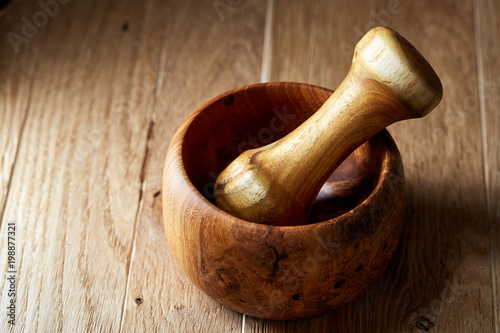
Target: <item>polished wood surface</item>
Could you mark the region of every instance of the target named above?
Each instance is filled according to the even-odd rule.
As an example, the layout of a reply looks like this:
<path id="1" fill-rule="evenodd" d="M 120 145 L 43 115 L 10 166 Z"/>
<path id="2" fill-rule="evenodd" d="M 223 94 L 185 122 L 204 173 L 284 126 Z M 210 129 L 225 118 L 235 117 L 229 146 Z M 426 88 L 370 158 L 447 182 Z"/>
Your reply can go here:
<path id="1" fill-rule="evenodd" d="M 500 43 L 498 39 L 500 8 L 496 0 L 431 0 L 317 1 L 283 0 L 203 1 L 61 1 L 57 13 L 45 19 L 38 1 L 12 0 L 0 15 L 0 173 L 0 205 L 1 215 L 0 262 L 4 270 L 7 263 L 6 232 L 9 221 L 17 224 L 17 326 L 9 326 L 3 311 L 0 317 L 0 330 L 27 332 L 78 331 L 217 332 L 498 332 L 499 328 L 500 234 L 499 203 L 499 75 Z M 175 262 L 164 235 L 161 188 L 163 161 L 173 133 L 193 110 L 220 93 L 260 81 L 295 81 L 336 89 L 348 71 L 355 43 L 374 25 L 385 25 L 401 33 L 425 55 L 441 79 L 446 92 L 440 105 L 427 118 L 389 126 L 403 158 L 406 181 L 405 218 L 401 240 L 385 273 L 362 296 L 345 306 L 313 319 L 276 322 L 241 315 L 212 300 L 190 282 Z M 1 281 L 0 306 L 7 306 L 6 281 Z M 35 16 L 39 28 L 23 33 L 23 26 Z M 17 47 L 7 39 L 10 32 L 24 38 Z"/>
<path id="2" fill-rule="evenodd" d="M 315 113 L 295 130 L 284 137 L 265 146 L 246 151 L 236 158 L 218 177 L 215 184 L 215 199 L 217 206 L 232 215 L 248 221 L 272 225 L 301 225 L 307 223 L 315 199 L 324 183 L 345 158 L 364 142 L 394 122 L 425 116 L 438 104 L 442 97 L 442 86 L 435 72 L 422 55 L 407 41 L 395 31 L 381 27 L 372 29 L 357 43 L 349 73 L 336 90 Z M 249 105 L 257 96 L 248 96 Z"/>

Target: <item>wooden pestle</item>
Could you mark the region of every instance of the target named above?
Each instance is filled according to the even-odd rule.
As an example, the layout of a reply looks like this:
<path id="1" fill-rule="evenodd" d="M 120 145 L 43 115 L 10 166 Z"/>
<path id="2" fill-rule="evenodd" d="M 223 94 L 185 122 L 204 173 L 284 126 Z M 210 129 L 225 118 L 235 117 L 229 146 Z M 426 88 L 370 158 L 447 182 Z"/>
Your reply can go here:
<path id="1" fill-rule="evenodd" d="M 228 213 L 248 221 L 272 225 L 298 225 L 307 223 L 313 202 L 321 188 L 331 174 L 349 154 L 364 142 L 389 125 L 401 120 L 425 116 L 438 104 L 442 96 L 442 84 L 430 65 L 412 45 L 396 32 L 386 28 L 378 27 L 369 31 L 357 44 L 349 73 L 337 89 L 314 115 L 282 139 L 263 147 L 246 151 L 234 160 L 216 179 L 215 196 L 217 206 Z"/>

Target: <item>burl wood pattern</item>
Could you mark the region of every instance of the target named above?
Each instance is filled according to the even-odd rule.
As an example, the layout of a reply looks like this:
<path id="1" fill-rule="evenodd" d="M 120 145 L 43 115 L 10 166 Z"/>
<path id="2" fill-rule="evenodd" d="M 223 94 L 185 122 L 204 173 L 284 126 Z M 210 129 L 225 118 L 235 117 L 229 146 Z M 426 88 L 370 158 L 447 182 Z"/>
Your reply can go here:
<path id="1" fill-rule="evenodd" d="M 323 187 L 316 201 L 310 223 L 306 225 L 289 227 L 263 225 L 244 221 L 225 213 L 213 204 L 213 187 L 217 175 L 244 150 L 268 144 L 267 140 L 277 140 L 297 127 L 325 102 L 333 91 L 314 86 L 295 83 L 270 83 L 244 87 L 217 97 L 202 106 L 188 118 L 172 140 L 165 162 L 163 185 L 163 204 L 166 235 L 172 252 L 181 268 L 193 283 L 210 296 L 230 308 L 251 316 L 273 319 L 288 319 L 312 317 L 351 301 L 365 291 L 384 271 L 397 244 L 401 228 L 403 209 L 404 179 L 401 159 L 396 146 L 387 131 L 382 131 L 349 156 Z"/>

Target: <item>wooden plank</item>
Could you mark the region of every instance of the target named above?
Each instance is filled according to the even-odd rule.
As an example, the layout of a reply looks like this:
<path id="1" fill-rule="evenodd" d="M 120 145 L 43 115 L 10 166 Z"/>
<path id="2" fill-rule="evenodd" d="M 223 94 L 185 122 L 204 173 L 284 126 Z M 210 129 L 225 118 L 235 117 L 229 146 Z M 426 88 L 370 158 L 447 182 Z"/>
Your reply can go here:
<path id="1" fill-rule="evenodd" d="M 375 22 L 369 19 L 370 8 L 368 2 L 362 3 L 349 2 L 340 4 L 335 2 L 324 0 L 307 3 L 299 1 L 288 1 L 276 0 L 272 25 L 272 47 L 271 80 L 282 81 L 290 80 L 323 86 L 334 89 L 338 86 L 346 75 L 351 63 L 354 47 L 357 42 L 369 28 L 375 26 Z"/>
<path id="2" fill-rule="evenodd" d="M 275 0 L 274 5 L 272 23 L 271 44 L 270 81 L 286 81 L 305 82 L 335 89 L 346 75 L 349 69 L 355 44 L 373 24 L 369 18 L 370 7 L 369 2 L 360 3 L 348 2 L 339 3 L 325 0 L 312 2 L 296 1 L 283 1 Z M 337 331 L 362 332 L 363 324 L 367 319 L 367 299 L 365 294 L 353 302 L 342 308 L 319 317 L 310 319 L 278 322 L 247 317 L 245 321 L 245 332 L 316 332 Z"/>
<path id="3" fill-rule="evenodd" d="M 29 111 L 16 162 L 4 218 L 16 223 L 17 270 L 16 331 L 117 331 L 120 327 L 135 221 L 141 189 L 141 176 L 149 124 L 147 101 L 152 99 L 154 88 L 145 89 L 149 70 L 156 74 L 163 31 L 148 16 L 160 14 L 163 7 L 159 3 L 106 1 L 82 2 L 74 1 L 58 7 L 57 14 L 47 16 L 47 23 L 41 26 L 38 34 L 47 34 L 42 44 L 32 40 L 22 47 L 32 48 L 33 57 L 29 60 L 39 59 Z M 9 283 L 1 279 L 1 306 L 5 309 L 10 299 L 6 291 Z M 6 236 L 0 242 L 1 267 L 7 268 Z M 1 332 L 15 327 L 6 323 L 6 315 L 0 317 Z M 2 226 L 2 235 L 6 235 L 5 222 Z M 32 17 L 44 9 L 38 8 Z"/>
<path id="4" fill-rule="evenodd" d="M 242 315 L 224 307 L 195 288 L 180 270 L 172 257 L 165 237 L 162 215 L 161 187 L 163 164 L 169 143 L 175 131 L 189 114 L 206 101 L 230 89 L 259 81 L 266 5 L 264 0 L 240 1 L 207 1 L 199 2 L 178 0 L 172 2 L 166 30 L 166 38 L 162 55 L 162 63 L 159 73 L 161 80 L 154 108 L 154 125 L 149 138 L 147 162 L 144 175 L 144 191 L 138 219 L 123 324 L 124 329 L 134 328 L 139 331 L 182 332 L 241 332 Z"/>
<path id="5" fill-rule="evenodd" d="M 481 100 L 483 143 L 486 185 L 489 206 L 490 240 L 492 255 L 493 303 L 495 310 L 495 331 L 500 330 L 500 301 L 499 297 L 500 289 L 500 244 L 498 240 L 500 236 L 500 113 L 498 109 L 500 102 L 500 42 L 496 36 L 500 30 L 500 4 L 496 1 L 491 0 L 487 1 L 476 1 L 476 42 L 478 58 L 479 80 L 479 89 Z"/>
<path id="6" fill-rule="evenodd" d="M 392 264 L 381 279 L 369 292 L 371 317 L 370 324 L 379 332 L 408 331 L 470 332 L 493 332 L 493 319 L 489 237 L 486 201 L 482 166 L 481 130 L 475 50 L 473 10 L 471 1 L 408 1 L 401 4 L 408 10 L 391 17 L 389 26 L 397 30 L 417 47 L 433 66 L 440 77 L 444 88 L 444 97 L 437 109 L 425 119 L 393 125 L 390 129 L 401 151 L 405 167 L 407 190 L 406 209 L 407 219 L 400 245 Z M 376 0 L 376 11 L 388 8 L 390 1 L 386 0 Z"/>
<path id="7" fill-rule="evenodd" d="M 33 61 L 34 55 L 34 48 L 18 47 L 14 34 L 19 35 L 22 28 L 23 22 L 19 18 L 27 15 L 35 10 L 36 4 L 31 4 L 27 1 L 19 1 L 0 11 L 3 15 L 0 21 L 0 35 L 4 36 L 0 41 L 0 48 L 2 55 L 0 62 L 0 114 L 0 149 L 2 156 L 0 163 L 0 216 L 3 216 L 8 190 L 22 130 L 30 100 L 32 84 L 37 68 L 37 60 Z M 44 38 L 43 34 L 34 42 L 41 42 Z"/>
<path id="8" fill-rule="evenodd" d="M 492 331 L 491 282 L 489 275 L 489 252 L 484 191 L 481 167 L 481 149 L 479 111 L 477 95 L 471 3 L 467 2 L 460 4 L 453 3 L 435 4 L 431 2 L 390 1 L 377 3 L 370 13 L 370 20 L 363 26 L 368 29 L 372 21 L 395 28 L 415 44 L 433 64 L 443 80 L 445 95 L 443 103 L 429 118 L 411 123 L 394 125 L 391 129 L 400 148 L 406 165 L 407 185 L 407 224 L 397 253 L 387 271 L 364 297 L 369 300 L 359 300 L 350 305 L 351 309 L 340 309 L 324 316 L 339 329 L 350 331 L 419 331 L 435 327 L 440 331 Z M 304 30 L 304 23 L 320 17 L 312 6 L 293 11 L 293 3 L 288 5 L 292 19 L 279 18 L 276 29 L 283 23 L 287 28 L 273 34 L 277 36 L 272 56 L 279 57 L 280 42 L 287 48 L 288 55 L 273 60 L 273 77 L 282 80 L 301 80 L 329 86 L 319 74 L 315 75 L 313 69 L 294 76 L 300 65 L 319 66 L 315 57 L 304 55 L 295 44 L 305 44 L 300 32 L 292 30 L 287 41 L 287 31 L 294 22 Z M 312 320 L 280 323 L 247 320 L 247 330 L 261 332 L 299 331 L 307 329 L 326 329 L 329 325 L 317 326 L 322 318 Z M 318 23 L 321 33 L 329 32 Z M 333 320 L 329 319 L 341 313 L 345 314 Z M 322 43 L 310 42 L 318 48 Z M 470 133 L 466 138 L 460 133 Z M 322 5 L 320 10 L 328 12 Z M 458 72 L 454 68 L 464 68 Z"/>

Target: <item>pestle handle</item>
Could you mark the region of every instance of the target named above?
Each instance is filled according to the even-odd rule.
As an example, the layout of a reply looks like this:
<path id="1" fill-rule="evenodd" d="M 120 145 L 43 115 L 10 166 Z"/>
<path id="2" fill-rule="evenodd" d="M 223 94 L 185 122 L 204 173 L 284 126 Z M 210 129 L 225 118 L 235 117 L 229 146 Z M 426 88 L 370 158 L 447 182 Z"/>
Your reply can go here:
<path id="1" fill-rule="evenodd" d="M 215 188 L 216 203 L 220 208 L 233 215 L 252 222 L 279 225 L 297 225 L 307 223 L 312 204 L 322 186 L 331 174 L 348 155 L 364 142 L 389 125 L 401 120 L 425 116 L 438 104 L 442 96 L 441 82 L 430 65 L 413 46 L 393 30 L 379 27 L 369 31 L 357 44 L 349 73 L 339 87 L 314 115 L 282 139 L 263 147 L 244 152 L 219 175 Z"/>

